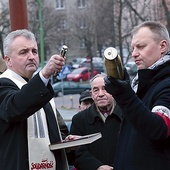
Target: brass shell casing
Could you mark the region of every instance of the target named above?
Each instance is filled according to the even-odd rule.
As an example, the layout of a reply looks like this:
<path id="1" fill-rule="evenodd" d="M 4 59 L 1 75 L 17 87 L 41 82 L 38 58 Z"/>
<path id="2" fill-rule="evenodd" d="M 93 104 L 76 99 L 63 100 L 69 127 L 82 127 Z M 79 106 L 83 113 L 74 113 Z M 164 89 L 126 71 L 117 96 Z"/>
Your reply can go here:
<path id="1" fill-rule="evenodd" d="M 116 49 L 112 47 L 108 47 L 104 52 L 104 62 L 106 70 L 106 73 L 108 77 L 110 76 L 115 78 L 122 79 L 123 79 L 124 75 L 124 71 L 122 62 L 121 58 L 118 54 L 117 50 Z"/>

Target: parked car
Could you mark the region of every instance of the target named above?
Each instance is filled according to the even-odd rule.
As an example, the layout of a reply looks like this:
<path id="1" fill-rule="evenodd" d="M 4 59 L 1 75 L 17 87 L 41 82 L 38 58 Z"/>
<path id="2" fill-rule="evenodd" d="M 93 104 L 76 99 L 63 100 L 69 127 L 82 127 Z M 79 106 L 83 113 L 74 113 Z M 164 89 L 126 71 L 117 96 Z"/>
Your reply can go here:
<path id="1" fill-rule="evenodd" d="M 99 73 L 104 72 L 104 66 L 103 62 L 99 63 L 95 62 L 97 63 L 93 62 L 93 68 Z M 81 67 L 85 67 L 90 68 L 91 66 L 92 65 L 88 62 L 84 62 L 79 66 Z"/>
<path id="2" fill-rule="evenodd" d="M 97 72 L 98 70 L 98 73 L 104 72 L 104 66 L 103 59 L 99 57 L 93 57 L 93 63 L 92 61 L 93 65 L 93 67 Z M 81 63 L 79 67 L 86 67 L 90 68 L 91 66 L 90 60 L 92 59 L 88 58 L 87 60 Z"/>
<path id="3" fill-rule="evenodd" d="M 137 67 L 135 63 L 136 62 L 131 61 L 129 62 L 127 62 L 127 64 L 125 66 L 127 70 L 127 72 L 128 72 L 130 76 L 135 76 L 137 72 Z"/>
<path id="4" fill-rule="evenodd" d="M 68 74 L 66 79 L 69 81 L 80 82 L 90 80 L 88 79 L 92 78 L 92 76 L 91 69 L 86 67 L 82 67 L 80 68 L 75 69 L 69 74 Z M 93 72 L 93 76 L 97 74 L 98 74 L 97 70 L 94 69 Z"/>
<path id="5" fill-rule="evenodd" d="M 52 85 L 54 91 L 54 95 L 55 97 L 64 95 L 73 94 L 80 94 L 84 91 L 86 90 L 90 90 L 91 88 L 89 83 L 87 84 L 82 84 L 74 82 L 66 81 L 60 81 L 62 82 L 58 82 Z"/>
<path id="6" fill-rule="evenodd" d="M 87 60 L 85 59 L 87 58 L 77 58 L 73 60 L 72 63 L 72 68 L 75 69 L 80 67 L 81 63 L 82 63 Z"/>

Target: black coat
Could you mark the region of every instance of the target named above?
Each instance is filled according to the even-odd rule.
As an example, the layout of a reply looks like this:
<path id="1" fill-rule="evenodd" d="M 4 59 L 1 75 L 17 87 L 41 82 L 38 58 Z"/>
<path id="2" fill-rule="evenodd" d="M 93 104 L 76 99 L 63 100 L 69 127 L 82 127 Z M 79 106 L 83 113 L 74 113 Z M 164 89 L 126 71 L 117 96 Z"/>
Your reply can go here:
<path id="1" fill-rule="evenodd" d="M 138 71 L 139 79 L 139 84 L 138 88 L 137 95 L 131 89 L 116 96 L 114 96 L 116 100 L 123 111 L 124 118 L 119 138 L 117 153 L 116 153 L 114 170 L 169 170 L 170 168 L 170 115 L 168 119 L 168 117 L 151 112 L 153 107 L 161 105 L 166 107 L 170 109 L 170 62 L 168 62 L 152 70 L 148 69 L 140 70 Z"/>
<path id="2" fill-rule="evenodd" d="M 57 130 L 56 125 L 56 120 L 51 106 L 48 102 L 53 98 L 54 93 L 50 83 L 46 87 L 40 78 L 38 74 L 32 78 L 29 82 L 22 87 L 22 89 L 19 89 L 14 82 L 9 79 L 5 78 L 0 78 L 0 161 L 1 159 L 0 168 L 2 170 L 13 170 L 11 169 L 20 170 L 28 170 L 28 161 L 27 126 L 27 118 L 33 114 L 38 110 L 43 107 L 45 111 L 47 119 L 47 125 L 48 123 L 50 141 L 55 143 L 58 139 L 56 135 Z M 54 154 L 56 158 L 56 151 Z"/>
<path id="3" fill-rule="evenodd" d="M 114 157 L 117 143 L 118 134 L 120 129 L 121 121 L 121 112 L 117 106 L 111 115 L 107 117 L 105 123 L 104 123 L 97 110 L 95 104 L 94 104 L 89 108 L 85 110 L 84 110 L 73 116 L 72 121 L 71 130 L 71 134 L 80 135 L 85 135 L 94 133 L 101 132 L 102 136 L 102 138 L 92 143 L 92 144 L 80 146 L 78 150 L 76 150 L 76 156 L 75 167 L 79 170 L 96 170 L 99 166 L 104 165 L 108 165 L 113 166 Z"/>

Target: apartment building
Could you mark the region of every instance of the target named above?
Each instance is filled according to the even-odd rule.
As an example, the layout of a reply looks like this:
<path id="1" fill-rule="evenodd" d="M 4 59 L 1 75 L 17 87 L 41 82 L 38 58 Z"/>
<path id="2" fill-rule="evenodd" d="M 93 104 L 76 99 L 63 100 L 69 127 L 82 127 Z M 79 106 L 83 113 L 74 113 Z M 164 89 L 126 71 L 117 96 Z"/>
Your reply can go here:
<path id="1" fill-rule="evenodd" d="M 87 33 L 88 26 L 87 23 L 87 18 L 85 18 L 88 12 L 86 11 L 90 11 L 91 14 L 91 8 L 93 5 L 94 1 L 92 0 L 50 0 L 46 1 L 44 0 L 44 5 L 55 9 L 56 15 L 56 20 L 58 20 L 56 27 L 57 31 L 55 33 L 59 35 L 56 41 L 57 45 L 56 43 L 57 48 L 58 48 L 64 44 L 68 45 L 68 58 L 74 59 L 80 57 L 86 57 L 88 56 L 88 52 L 86 46 L 86 42 L 84 41 L 89 41 L 90 38 L 88 34 L 90 31 L 94 39 L 97 39 L 94 31 L 92 27 Z M 96 56 L 97 46 L 96 42 L 94 41 L 93 40 L 91 47 L 93 57 L 94 56 Z M 95 20 L 95 15 L 93 14 L 92 15 L 91 22 Z M 55 50 L 55 46 L 54 49 L 52 50 Z"/>
<path id="2" fill-rule="evenodd" d="M 28 4 L 29 29 L 35 33 L 37 37 L 37 41 L 39 42 L 39 24 L 38 11 L 39 9 L 38 2 L 42 3 L 43 22 L 44 36 L 45 59 L 48 60 L 49 56 L 52 54 L 60 51 L 62 45 L 65 44 L 68 46 L 68 51 L 67 55 L 68 61 L 81 57 L 98 56 L 102 57 L 102 53 L 104 49 L 108 46 L 120 46 L 120 40 L 123 44 L 123 47 L 128 40 L 124 38 L 128 35 L 128 30 L 130 31 L 134 25 L 134 21 L 137 21 L 137 17 L 130 24 L 130 18 L 136 13 L 129 8 L 123 9 L 122 21 L 121 28 L 119 27 L 118 22 L 118 18 L 120 15 L 121 10 L 120 1 L 108 0 L 102 1 L 104 0 L 27 0 Z M 140 16 L 145 19 L 160 20 L 161 22 L 166 21 L 165 14 L 162 5 L 162 1 L 156 0 L 141 0 L 137 1 L 133 1 L 133 7 L 138 13 L 142 8 L 143 4 L 143 15 Z M 9 2 L 9 0 L 1 0 L 1 2 Z M 170 1 L 170 0 L 165 0 L 167 5 Z M 30 2 L 31 2 L 35 4 L 30 7 Z M 120 36 L 120 32 L 123 38 L 119 40 Z"/>

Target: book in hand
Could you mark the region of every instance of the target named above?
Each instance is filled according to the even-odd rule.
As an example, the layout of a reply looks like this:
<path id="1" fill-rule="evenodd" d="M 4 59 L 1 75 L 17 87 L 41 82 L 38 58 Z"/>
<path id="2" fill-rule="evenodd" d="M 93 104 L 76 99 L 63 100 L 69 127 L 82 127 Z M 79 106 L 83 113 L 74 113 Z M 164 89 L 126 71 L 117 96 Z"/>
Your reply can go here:
<path id="1" fill-rule="evenodd" d="M 82 145 L 89 144 L 97 140 L 102 137 L 101 133 L 99 132 L 100 133 L 89 134 L 91 135 L 80 136 L 80 138 L 72 140 L 67 141 L 63 141 L 52 144 L 49 145 L 50 150 L 54 150 L 66 148 L 78 146 Z"/>

